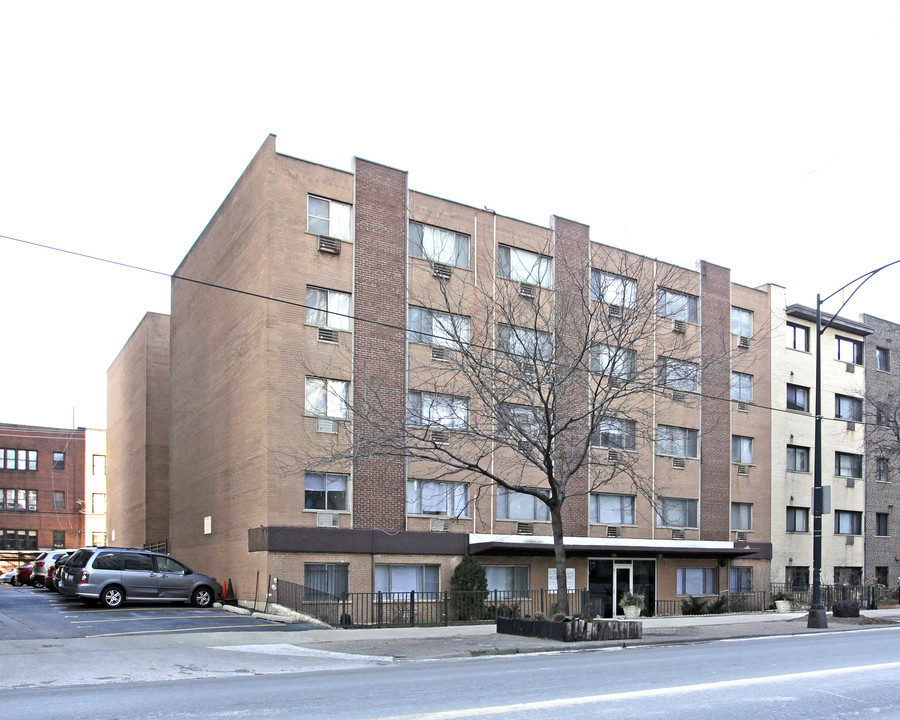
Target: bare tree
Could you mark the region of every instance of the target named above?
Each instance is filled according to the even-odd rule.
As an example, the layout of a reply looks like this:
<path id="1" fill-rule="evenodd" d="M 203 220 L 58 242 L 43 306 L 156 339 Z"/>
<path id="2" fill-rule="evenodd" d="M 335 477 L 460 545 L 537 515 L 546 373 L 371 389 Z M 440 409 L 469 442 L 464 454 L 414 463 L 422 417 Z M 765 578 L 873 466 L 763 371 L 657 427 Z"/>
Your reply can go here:
<path id="1" fill-rule="evenodd" d="M 613 482 L 627 482 L 654 502 L 650 469 L 636 448 L 683 441 L 657 429 L 652 419 L 656 402 L 697 403 L 701 366 L 696 298 L 688 294 L 691 273 L 644 257 L 592 244 L 593 260 L 586 266 L 569 266 L 558 257 L 504 247 L 490 261 L 496 273 L 460 273 L 437 262 L 411 264 L 407 366 L 409 394 L 406 417 L 399 417 L 379 399 L 381 378 L 356 370 L 352 396 L 346 400 L 354 430 L 349 442 L 328 442 L 304 450 L 304 457 L 341 464 L 363 456 L 393 456 L 417 467 L 415 476 L 431 480 L 482 478 L 481 487 L 497 486 L 505 504 L 534 502 L 536 519 L 549 519 L 552 529 L 559 612 L 568 612 L 565 539 L 565 504 Z M 414 352 L 412 342 L 423 346 Z"/>

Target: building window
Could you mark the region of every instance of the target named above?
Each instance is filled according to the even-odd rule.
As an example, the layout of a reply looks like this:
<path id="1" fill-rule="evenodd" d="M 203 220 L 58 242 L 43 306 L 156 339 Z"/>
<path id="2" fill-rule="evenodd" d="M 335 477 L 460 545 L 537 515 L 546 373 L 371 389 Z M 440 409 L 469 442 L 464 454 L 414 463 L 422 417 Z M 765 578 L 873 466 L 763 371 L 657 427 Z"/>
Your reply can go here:
<path id="1" fill-rule="evenodd" d="M 603 375 L 621 379 L 634 379 L 636 372 L 636 350 L 595 343 L 591 348 L 591 371 Z"/>
<path id="2" fill-rule="evenodd" d="M 304 508 L 310 510 L 348 511 L 348 476 L 344 474 L 324 473 L 318 473 L 306 472 L 305 477 L 305 491 Z"/>
<path id="3" fill-rule="evenodd" d="M 698 297 L 664 288 L 658 288 L 658 315 L 695 324 L 698 324 Z"/>
<path id="4" fill-rule="evenodd" d="M 107 536 L 105 532 L 92 532 L 92 545 L 96 547 L 101 547 L 106 546 L 107 540 Z"/>
<path id="5" fill-rule="evenodd" d="M 308 195 L 308 232 L 313 234 L 326 236 L 346 241 L 351 241 L 351 226 L 352 206 L 347 204 Z"/>
<path id="6" fill-rule="evenodd" d="M 408 593 L 414 591 L 418 593 L 425 592 L 439 593 L 439 565 L 389 565 L 375 564 L 375 592 Z"/>
<path id="7" fill-rule="evenodd" d="M 890 357 L 888 348 L 876 347 L 876 367 L 878 371 L 889 372 L 890 370 Z"/>
<path id="8" fill-rule="evenodd" d="M 553 341 L 550 333 L 522 327 L 500 324 L 498 328 L 498 350 L 500 355 L 518 361 L 549 362 L 553 356 Z"/>
<path id="9" fill-rule="evenodd" d="M 732 530 L 744 530 L 748 531 L 753 529 L 752 522 L 752 503 L 731 502 L 731 524 Z"/>
<path id="10" fill-rule="evenodd" d="M 810 391 L 808 387 L 791 384 L 787 384 L 787 409 L 796 411 L 809 412 L 809 403 Z"/>
<path id="11" fill-rule="evenodd" d="M 838 336 L 836 337 L 837 351 L 837 359 L 850 364 L 863 365 L 863 346 L 862 342 Z"/>
<path id="12" fill-rule="evenodd" d="M 731 379 L 731 399 L 741 402 L 752 402 L 753 394 L 753 375 L 737 372 L 732 372 Z"/>
<path id="13" fill-rule="evenodd" d="M 786 532 L 791 533 L 807 533 L 809 530 L 808 520 L 809 516 L 809 508 L 802 507 L 788 506 L 786 509 Z"/>
<path id="14" fill-rule="evenodd" d="M 106 493 L 92 493 L 92 514 L 104 514 L 106 511 Z"/>
<path id="15" fill-rule="evenodd" d="M 862 478 L 862 456 L 848 453 L 835 452 L 835 475 L 839 477 Z"/>
<path id="16" fill-rule="evenodd" d="M 65 452 L 54 452 L 53 455 L 52 470 L 61 470 L 65 469 Z"/>
<path id="17" fill-rule="evenodd" d="M 408 311 L 408 338 L 409 342 L 423 343 L 428 345 L 458 349 L 469 341 L 469 318 L 461 315 L 435 311 L 419 307 L 409 306 Z"/>
<path id="18" fill-rule="evenodd" d="M 835 418 L 859 422 L 862 422 L 862 400 L 859 398 L 836 394 L 835 397 Z"/>
<path id="19" fill-rule="evenodd" d="M 92 455 L 92 475 L 106 475 L 106 455 Z"/>
<path id="20" fill-rule="evenodd" d="M 535 253 L 503 245 L 499 245 L 498 250 L 498 277 L 514 281 L 549 288 L 553 287 L 552 266 L 552 258 Z"/>
<path id="21" fill-rule="evenodd" d="M 753 333 L 753 314 L 751 311 L 735 307 L 732 307 L 731 314 L 731 330 L 732 334 L 747 337 L 752 337 Z"/>
<path id="22" fill-rule="evenodd" d="M 862 567 L 834 567 L 834 583 L 838 585 L 844 585 L 857 586 L 862 584 Z"/>
<path id="23" fill-rule="evenodd" d="M 0 510 L 28 512 L 34 512 L 38 510 L 38 490 L 14 489 L 0 489 Z"/>
<path id="24" fill-rule="evenodd" d="M 631 450 L 636 450 L 636 425 L 635 421 L 612 418 L 604 418 L 599 421 L 591 440 L 592 445 L 614 449 Z"/>
<path id="25" fill-rule="evenodd" d="M 324 600 L 347 597 L 349 582 L 349 565 L 330 563 L 304 563 L 304 599 L 309 601 Z"/>
<path id="26" fill-rule="evenodd" d="M 875 566 L 875 577 L 876 583 L 883 586 L 887 586 L 888 582 L 888 566 Z"/>
<path id="27" fill-rule="evenodd" d="M 875 536 L 889 536 L 888 527 L 888 523 L 889 513 L 875 513 Z"/>
<path id="28" fill-rule="evenodd" d="M 66 493 L 63 491 L 53 491 L 53 510 L 66 510 Z"/>
<path id="29" fill-rule="evenodd" d="M 351 297 L 348 293 L 307 286 L 306 313 L 306 324 L 346 331 L 350 331 L 351 327 L 350 316 L 350 301 Z"/>
<path id="30" fill-rule="evenodd" d="M 306 394 L 305 409 L 307 415 L 342 419 L 346 419 L 348 414 L 349 382 L 337 380 L 311 377 L 307 377 L 305 387 Z"/>
<path id="31" fill-rule="evenodd" d="M 408 391 L 407 421 L 410 426 L 435 426 L 448 429 L 461 430 L 466 428 L 468 421 L 468 399 L 463 397 L 419 391 Z"/>
<path id="32" fill-rule="evenodd" d="M 592 523 L 612 525 L 635 525 L 635 496 L 631 495 L 607 494 L 603 493 L 595 494 L 590 495 L 590 519 Z"/>
<path id="33" fill-rule="evenodd" d="M 592 268 L 591 283 L 592 298 L 610 305 L 626 308 L 636 308 L 636 280 L 622 276 L 598 270 Z"/>
<path id="34" fill-rule="evenodd" d="M 658 527 L 694 528 L 698 527 L 697 508 L 697 500 L 671 497 L 659 497 L 658 502 L 656 523 Z"/>
<path id="35" fill-rule="evenodd" d="M 529 494 L 516 492 L 502 487 L 498 487 L 497 518 L 502 519 L 531 522 L 532 521 L 549 521 L 549 509 L 545 503 L 536 497 Z"/>
<path id="36" fill-rule="evenodd" d="M 786 469 L 790 472 L 809 472 L 809 459 L 810 449 L 806 447 L 791 445 L 787 445 L 787 452 Z"/>
<path id="37" fill-rule="evenodd" d="M 408 480 L 406 484 L 406 511 L 408 515 L 423 515 L 468 517 L 468 507 L 467 484 L 456 482 L 416 480 Z"/>
<path id="38" fill-rule="evenodd" d="M 0 530 L 0 544 L 4 550 L 37 550 L 38 546 L 37 541 L 37 530 Z"/>
<path id="39" fill-rule="evenodd" d="M 37 458 L 38 454 L 36 450 L 0 449 L 0 469 L 27 471 L 37 471 Z"/>
<path id="40" fill-rule="evenodd" d="M 699 388 L 699 366 L 694 363 L 661 356 L 658 360 L 658 381 L 661 386 L 675 391 L 694 392 Z"/>
<path id="41" fill-rule="evenodd" d="M 731 593 L 750 593 L 752 590 L 752 567 L 745 567 L 733 566 L 730 571 L 729 584 L 729 589 Z"/>
<path id="42" fill-rule="evenodd" d="M 527 597 L 530 587 L 528 566 L 516 566 L 486 565 L 485 570 L 487 581 L 487 588 L 489 592 L 498 592 L 502 600 L 504 596 L 513 597 Z"/>
<path id="43" fill-rule="evenodd" d="M 52 533 L 52 538 L 53 548 L 57 549 L 65 547 L 65 531 L 61 530 L 54 530 Z"/>
<path id="44" fill-rule="evenodd" d="M 787 348 L 793 349 L 805 352 L 809 352 L 809 336 L 810 332 L 808 327 L 788 322 L 786 326 L 786 344 Z"/>
<path id="45" fill-rule="evenodd" d="M 681 596 L 692 595 L 710 595 L 716 593 L 716 572 L 714 567 L 694 568 L 695 567 L 677 568 L 677 595 Z"/>
<path id="46" fill-rule="evenodd" d="M 38 490 L 27 490 L 27 507 L 28 511 L 32 512 L 36 512 L 38 509 Z"/>
<path id="47" fill-rule="evenodd" d="M 498 432 L 501 436 L 514 439 L 528 443 L 541 442 L 542 424 L 537 407 L 507 403 L 500 403 L 498 418 Z"/>
<path id="48" fill-rule="evenodd" d="M 876 468 L 875 479 L 879 482 L 889 482 L 890 478 L 890 473 L 889 460 L 883 456 L 876 459 Z"/>
<path id="49" fill-rule="evenodd" d="M 876 425 L 881 426 L 888 426 L 890 423 L 888 410 L 887 410 L 881 405 L 876 403 Z"/>
<path id="50" fill-rule="evenodd" d="M 429 260 L 433 262 L 469 269 L 469 254 L 470 236 L 465 234 L 416 222 L 409 222 L 409 230 L 408 251 L 410 256 Z"/>
<path id="51" fill-rule="evenodd" d="M 809 566 L 786 566 L 785 581 L 792 591 L 799 591 L 809 589 Z"/>
<path id="52" fill-rule="evenodd" d="M 694 458 L 698 458 L 698 430 L 664 425 L 659 425 L 657 437 L 657 454 L 662 455 Z"/>
<path id="53" fill-rule="evenodd" d="M 732 435 L 732 462 L 742 464 L 753 464 L 753 438 Z"/>
<path id="54" fill-rule="evenodd" d="M 862 513 L 858 511 L 835 510 L 835 534 L 858 535 L 862 535 Z"/>

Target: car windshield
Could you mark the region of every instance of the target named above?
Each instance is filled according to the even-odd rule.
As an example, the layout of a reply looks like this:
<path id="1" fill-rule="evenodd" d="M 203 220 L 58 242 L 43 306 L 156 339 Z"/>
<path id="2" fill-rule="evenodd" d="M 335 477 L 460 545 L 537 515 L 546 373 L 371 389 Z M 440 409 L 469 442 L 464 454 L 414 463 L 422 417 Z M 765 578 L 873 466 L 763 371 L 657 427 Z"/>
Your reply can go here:
<path id="1" fill-rule="evenodd" d="M 88 560 L 93 554 L 93 550 L 79 550 L 72 555 L 68 560 L 67 565 L 74 568 L 84 568 Z"/>

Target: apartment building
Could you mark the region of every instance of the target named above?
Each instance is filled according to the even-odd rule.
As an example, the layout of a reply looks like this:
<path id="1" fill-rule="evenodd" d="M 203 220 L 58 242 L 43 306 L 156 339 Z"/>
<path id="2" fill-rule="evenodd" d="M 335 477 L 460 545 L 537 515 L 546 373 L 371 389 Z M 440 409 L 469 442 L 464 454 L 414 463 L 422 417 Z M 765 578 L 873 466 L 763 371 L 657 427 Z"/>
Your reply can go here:
<path id="1" fill-rule="evenodd" d="M 0 541 L 3 551 L 27 552 L 41 549 L 75 547 L 101 541 L 105 518 L 103 512 L 105 488 L 104 460 L 105 452 L 105 431 L 81 428 L 68 429 L 0 423 Z"/>
<path id="2" fill-rule="evenodd" d="M 587 424 L 593 397 L 611 397 L 619 410 L 590 432 L 586 461 L 572 472 L 562 516 L 570 587 L 590 589 L 610 615 L 624 590 L 640 591 L 651 601 L 767 587 L 770 573 L 771 395 L 773 287 L 748 288 L 731 282 L 729 270 L 703 261 L 691 270 L 597 243 L 586 226 L 557 216 L 541 227 L 409 189 L 406 172 L 356 158 L 350 173 L 279 154 L 270 135 L 179 267 L 172 282 L 172 318 L 147 317 L 110 369 L 110 543 L 138 544 L 166 537 L 172 552 L 202 570 L 232 580 L 239 599 L 252 599 L 259 591 L 259 578 L 278 577 L 328 592 L 444 590 L 460 557 L 470 553 L 487 566 L 490 588 L 515 591 L 556 586 L 550 517 L 534 496 L 501 488 L 482 473 L 458 468 L 449 476 L 439 454 L 479 450 L 478 460 L 517 487 L 546 484 L 546 478 L 524 460 L 537 396 L 511 384 L 503 400 L 463 371 L 461 348 L 481 348 L 496 377 L 548 366 L 584 338 L 597 338 L 595 328 L 645 328 L 632 345 L 589 342 L 577 381 L 560 406 Z M 371 448 L 402 436 L 419 442 L 413 454 L 375 452 Z M 654 381 L 628 398 L 640 375 Z"/>
<path id="3" fill-rule="evenodd" d="M 813 516 L 811 511 L 814 466 L 816 309 L 797 305 L 784 306 L 783 297 L 773 290 L 772 361 L 772 539 L 773 545 L 772 582 L 785 582 L 797 588 L 809 588 L 811 578 Z M 866 435 L 864 408 L 866 392 L 865 345 L 872 331 L 866 324 L 824 314 L 822 341 L 822 483 L 828 499 L 822 518 L 822 583 L 827 584 L 861 584 L 863 574 L 866 491 L 863 472 Z"/>
<path id="4" fill-rule="evenodd" d="M 900 584 L 900 527 L 895 507 L 900 508 L 900 484 L 895 482 L 897 469 L 900 464 L 900 436 L 898 436 L 900 400 L 896 366 L 897 358 L 894 348 L 900 346 L 900 325 L 865 313 L 860 319 L 873 332 L 866 338 L 865 353 L 865 376 L 866 380 L 865 405 L 866 430 L 865 447 L 865 515 L 864 519 L 865 551 L 863 578 L 866 584 L 877 583 L 892 588 Z"/>

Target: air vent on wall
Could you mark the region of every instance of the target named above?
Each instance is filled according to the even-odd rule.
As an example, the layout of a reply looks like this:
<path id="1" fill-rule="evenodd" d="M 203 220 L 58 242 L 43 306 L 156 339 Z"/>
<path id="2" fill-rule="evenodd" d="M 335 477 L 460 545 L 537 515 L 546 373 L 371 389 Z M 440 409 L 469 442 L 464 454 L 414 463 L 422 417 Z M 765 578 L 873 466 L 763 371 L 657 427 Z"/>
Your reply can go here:
<path id="1" fill-rule="evenodd" d="M 445 444 L 449 443 L 450 435 L 449 431 L 445 429 L 432 429 L 429 433 L 430 440 L 436 444 Z"/>
<path id="2" fill-rule="evenodd" d="M 519 283 L 519 295 L 525 298 L 530 299 L 534 299 L 537 294 L 537 286 L 527 283 Z"/>
<path id="3" fill-rule="evenodd" d="M 617 538 L 621 536 L 621 528 L 617 526 L 607 526 L 607 538 Z"/>
<path id="4" fill-rule="evenodd" d="M 317 527 L 339 527 L 340 521 L 340 515 L 333 513 L 317 513 Z"/>
<path id="5" fill-rule="evenodd" d="M 431 358 L 435 361 L 446 362 L 450 360 L 450 352 L 447 348 L 438 346 L 431 346 Z"/>
<path id="6" fill-rule="evenodd" d="M 430 528 L 431 532 L 450 532 L 450 520 L 446 518 L 440 518 L 436 517 L 431 519 L 430 524 Z"/>
<path id="7" fill-rule="evenodd" d="M 685 540 L 685 533 L 683 528 L 673 528 L 671 531 L 673 540 Z"/>
<path id="8" fill-rule="evenodd" d="M 740 530 L 735 532 L 735 540 L 742 542 L 746 542 L 748 539 L 748 532 L 744 530 Z"/>
<path id="9" fill-rule="evenodd" d="M 338 431 L 338 425 L 337 421 L 327 418 L 317 418 L 317 432 L 323 434 L 336 434 Z"/>
<path id="10" fill-rule="evenodd" d="M 625 386 L 625 380 L 620 377 L 611 376 L 609 379 L 609 383 L 610 387 L 615 388 L 621 388 Z"/>
<path id="11" fill-rule="evenodd" d="M 851 488 L 855 487 L 855 478 L 846 478 L 846 487 Z"/>
<path id="12" fill-rule="evenodd" d="M 737 475 L 749 475 L 750 466 L 746 464 L 737 464 Z"/>
<path id="13" fill-rule="evenodd" d="M 686 462 L 684 457 L 672 457 L 672 467 L 675 469 L 684 469 L 686 466 Z"/>
<path id="14" fill-rule="evenodd" d="M 432 265 L 432 273 L 434 277 L 443 280 L 449 280 L 452 276 L 453 272 L 453 268 L 451 265 L 435 262 Z"/>
<path id="15" fill-rule="evenodd" d="M 739 348 L 744 349 L 749 349 L 750 345 L 750 338 L 745 336 L 740 336 L 738 344 Z"/>
<path id="16" fill-rule="evenodd" d="M 324 253 L 339 255 L 341 252 L 341 241 L 335 238 L 319 235 L 318 238 L 318 250 Z"/>
<path id="17" fill-rule="evenodd" d="M 672 330 L 677 333 L 686 333 L 686 322 L 683 320 L 673 320 Z"/>
<path id="18" fill-rule="evenodd" d="M 608 305 L 608 316 L 611 318 L 621 318 L 623 315 L 623 307 L 616 305 Z"/>
<path id="19" fill-rule="evenodd" d="M 856 426 L 855 422 L 851 421 L 847 422 L 847 430 L 850 431 L 855 431 L 856 427 Z"/>
<path id="20" fill-rule="evenodd" d="M 847 373 L 854 373 L 855 371 L 855 365 L 851 363 L 846 363 L 845 368 Z"/>
<path id="21" fill-rule="evenodd" d="M 846 539 L 846 545 L 853 545 L 855 542 L 855 538 L 852 536 L 847 536 Z"/>
<path id="22" fill-rule="evenodd" d="M 672 391 L 672 397 L 673 401 L 683 403 L 686 399 L 686 393 L 681 391 Z"/>
<path id="23" fill-rule="evenodd" d="M 317 338 L 319 343 L 339 344 L 339 331 L 331 328 L 319 327 L 317 330 Z"/>
<path id="24" fill-rule="evenodd" d="M 745 402 L 738 402 L 737 405 L 737 410 L 740 412 L 749 412 L 749 404 Z"/>
<path id="25" fill-rule="evenodd" d="M 609 462 L 617 462 L 620 458 L 620 451 L 615 449 L 609 449 L 607 458 Z"/>
<path id="26" fill-rule="evenodd" d="M 534 523 L 523 523 L 519 522 L 521 523 L 517 523 L 517 535 L 524 536 L 530 536 L 534 534 Z"/>

